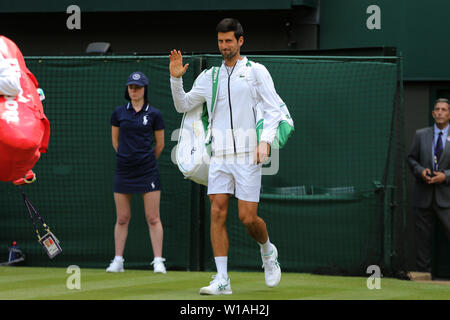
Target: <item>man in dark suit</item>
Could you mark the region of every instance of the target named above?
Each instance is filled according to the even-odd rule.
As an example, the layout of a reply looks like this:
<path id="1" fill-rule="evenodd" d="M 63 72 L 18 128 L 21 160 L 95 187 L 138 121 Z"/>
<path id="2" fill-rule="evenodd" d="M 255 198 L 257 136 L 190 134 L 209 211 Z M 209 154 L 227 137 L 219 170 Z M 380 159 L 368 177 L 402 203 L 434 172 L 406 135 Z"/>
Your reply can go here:
<path id="1" fill-rule="evenodd" d="M 415 211 L 416 238 L 417 254 L 416 259 L 417 271 L 422 272 L 431 273 L 431 245 L 434 222 L 436 216 L 445 228 L 447 237 L 450 239 L 450 137 L 448 133 L 450 117 L 449 100 L 441 98 L 436 101 L 432 115 L 435 121 L 434 126 L 417 130 L 413 140 L 410 152 L 407 158 L 408 165 L 416 179 L 413 194 L 413 204 Z"/>

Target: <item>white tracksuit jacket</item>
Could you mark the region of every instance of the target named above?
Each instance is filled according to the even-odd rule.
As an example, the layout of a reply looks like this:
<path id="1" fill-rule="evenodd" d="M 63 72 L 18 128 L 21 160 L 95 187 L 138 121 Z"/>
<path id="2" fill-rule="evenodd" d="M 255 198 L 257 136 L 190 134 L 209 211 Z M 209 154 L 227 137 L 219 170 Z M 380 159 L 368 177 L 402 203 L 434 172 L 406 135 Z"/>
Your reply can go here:
<path id="1" fill-rule="evenodd" d="M 281 117 L 280 106 L 283 102 L 275 90 L 272 78 L 266 68 L 261 63 L 249 62 L 247 58 L 243 56 L 243 60 L 238 60 L 230 78 L 224 64 L 220 67 L 218 95 L 213 113 L 211 128 L 212 132 L 212 151 L 215 156 L 219 156 L 249 152 L 253 152 L 257 145 L 256 130 L 257 114 L 264 118 L 264 125 L 260 140 L 271 144 L 276 134 Z M 170 77 L 172 94 L 176 110 L 181 113 L 187 112 L 207 102 L 208 112 L 211 113 L 212 83 L 212 69 L 203 71 L 197 78 L 191 90 L 187 94 L 183 88 L 182 78 Z"/>
<path id="2" fill-rule="evenodd" d="M 7 96 L 15 96 L 19 94 L 21 90 L 20 83 L 20 73 L 16 72 L 15 68 L 11 66 L 9 62 L 0 54 L 0 93 L 1 93 Z"/>

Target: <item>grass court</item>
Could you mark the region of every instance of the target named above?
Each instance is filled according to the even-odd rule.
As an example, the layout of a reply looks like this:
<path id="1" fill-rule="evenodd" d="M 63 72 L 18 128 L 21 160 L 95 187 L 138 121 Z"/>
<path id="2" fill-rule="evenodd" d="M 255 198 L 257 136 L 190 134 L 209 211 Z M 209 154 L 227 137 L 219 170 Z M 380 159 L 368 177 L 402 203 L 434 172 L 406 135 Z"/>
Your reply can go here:
<path id="1" fill-rule="evenodd" d="M 265 285 L 263 272 L 229 272 L 233 294 L 222 296 L 205 296 L 199 295 L 200 287 L 208 285 L 214 272 L 192 272 L 172 271 L 168 270 L 167 274 L 154 274 L 152 270 L 127 270 L 123 273 L 106 273 L 104 269 L 96 269 L 80 268 L 80 289 L 68 289 L 67 282 L 75 284 L 75 280 L 67 281 L 73 273 L 66 273 L 67 269 L 62 268 L 15 267 L 0 267 L 0 300 L 199 300 L 350 300 L 450 300 L 450 286 L 443 283 L 425 283 L 389 278 L 381 278 L 381 288 L 368 290 L 366 277 L 330 276 L 295 273 L 283 273 L 280 284 L 274 288 L 269 288 Z"/>

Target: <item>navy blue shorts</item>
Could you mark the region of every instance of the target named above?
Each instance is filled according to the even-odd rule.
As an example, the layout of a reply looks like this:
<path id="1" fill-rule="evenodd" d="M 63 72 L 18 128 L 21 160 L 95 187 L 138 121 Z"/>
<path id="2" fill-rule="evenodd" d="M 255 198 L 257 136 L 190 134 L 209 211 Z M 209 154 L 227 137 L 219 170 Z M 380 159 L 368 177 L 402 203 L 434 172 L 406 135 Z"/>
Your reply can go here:
<path id="1" fill-rule="evenodd" d="M 138 193 L 140 194 L 154 191 L 161 190 L 161 185 L 159 172 L 157 166 L 153 164 L 149 165 L 145 165 L 126 167 L 117 165 L 114 177 L 114 193 L 134 194 Z"/>

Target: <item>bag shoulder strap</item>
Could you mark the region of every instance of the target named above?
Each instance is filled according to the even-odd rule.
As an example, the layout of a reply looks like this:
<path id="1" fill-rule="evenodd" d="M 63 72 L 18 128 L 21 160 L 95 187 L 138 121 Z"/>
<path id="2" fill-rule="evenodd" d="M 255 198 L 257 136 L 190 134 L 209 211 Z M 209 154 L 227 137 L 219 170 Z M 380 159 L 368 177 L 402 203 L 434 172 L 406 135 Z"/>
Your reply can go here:
<path id="1" fill-rule="evenodd" d="M 212 67 L 212 90 L 211 109 L 211 117 L 212 117 L 214 109 L 217 99 L 218 86 L 219 82 L 218 79 L 219 75 L 220 67 Z"/>
<path id="2" fill-rule="evenodd" d="M 211 99 L 210 110 L 208 119 L 208 123 L 206 135 L 206 144 L 209 144 L 210 142 L 212 131 L 211 129 L 212 125 L 215 106 L 217 100 L 217 96 L 219 84 L 219 75 L 220 67 L 213 67 L 211 68 L 212 72 L 212 94 Z"/>

